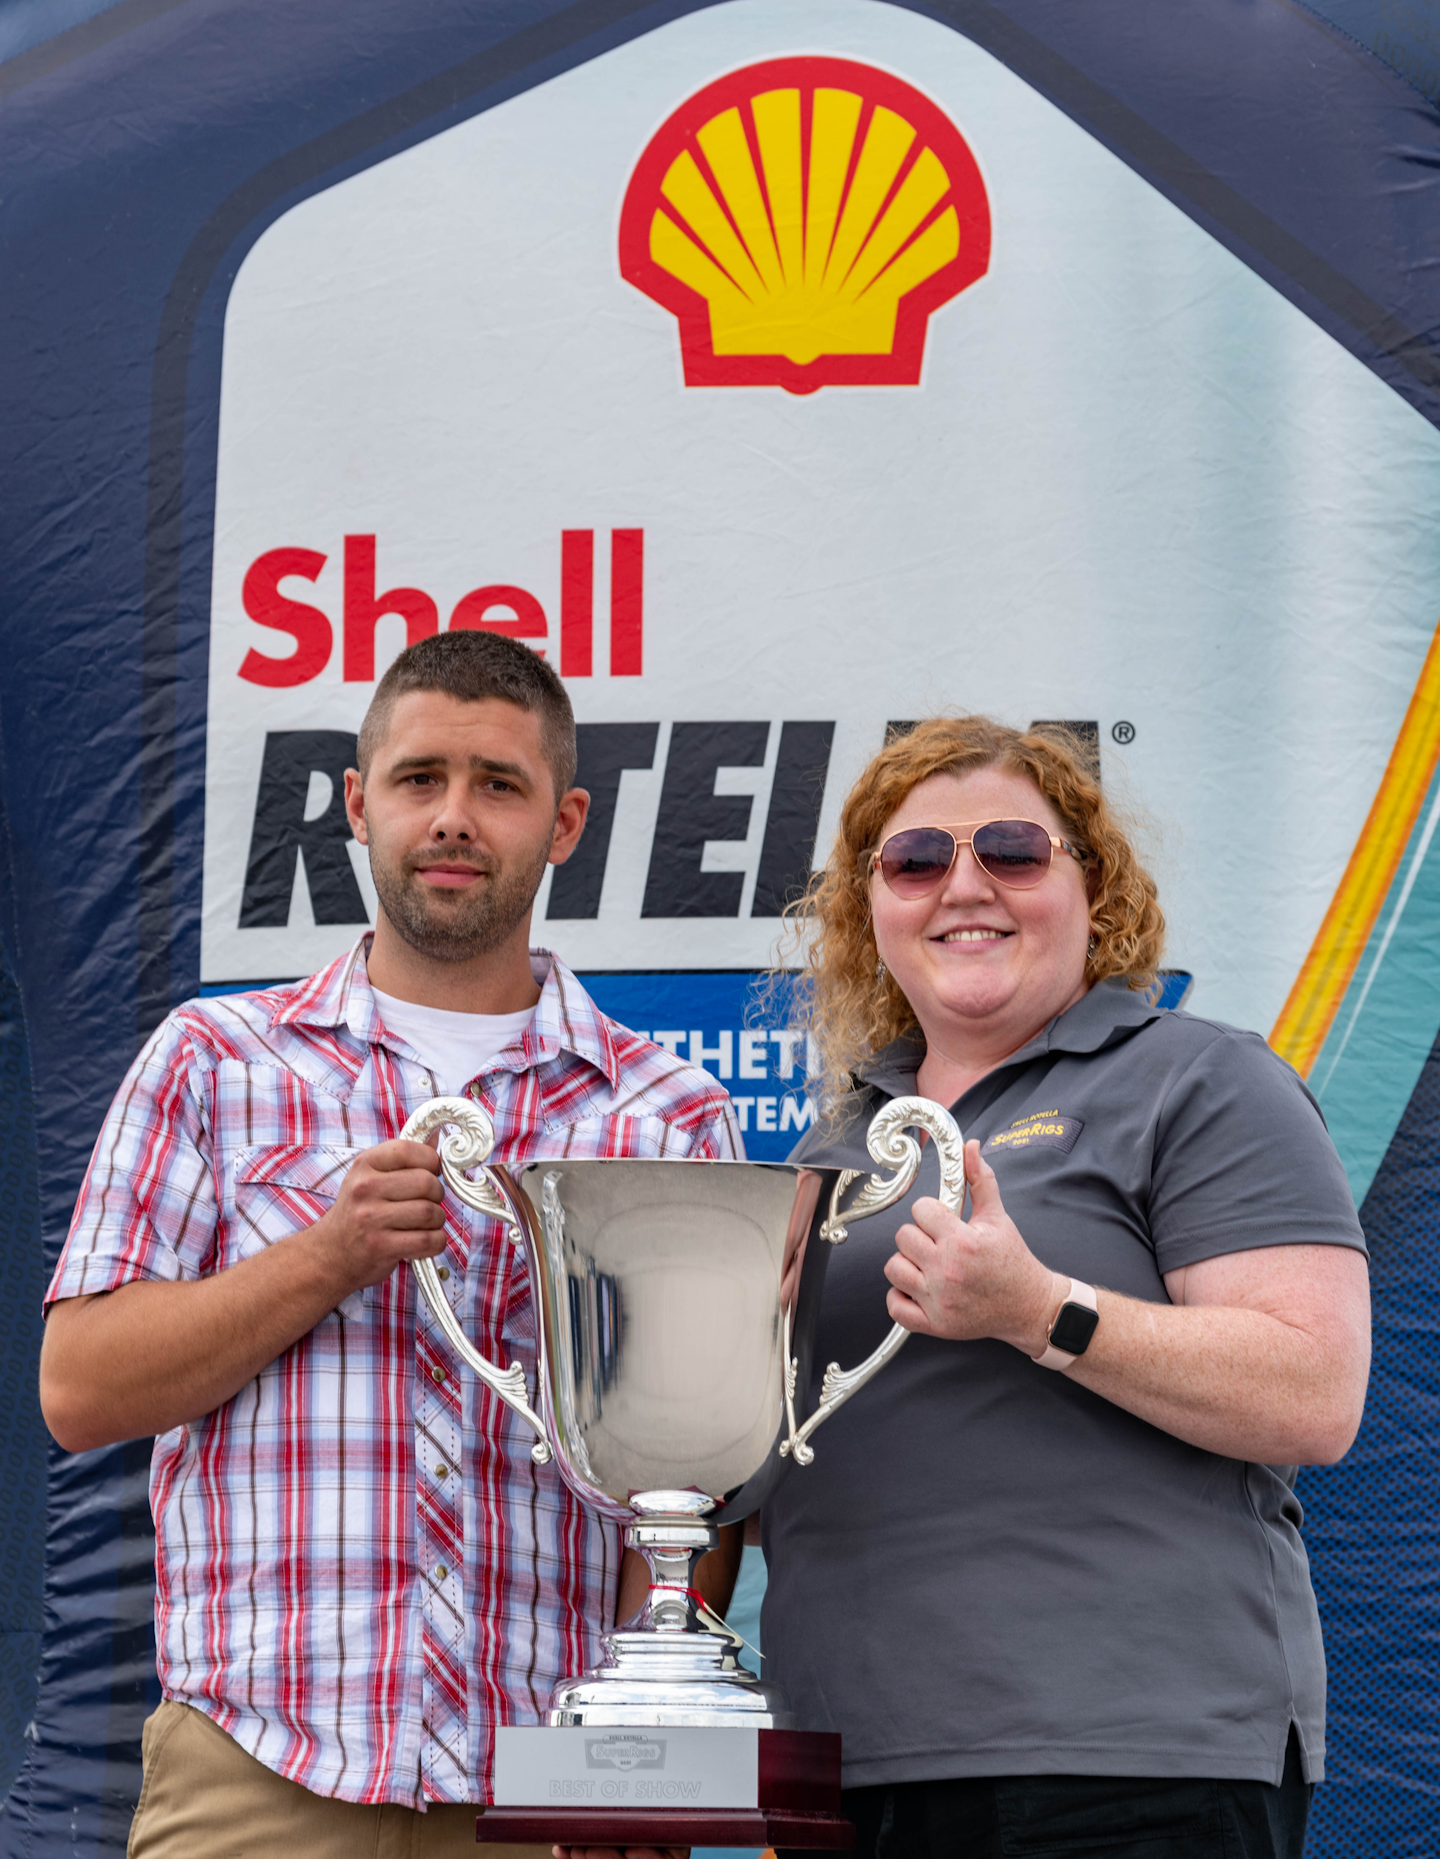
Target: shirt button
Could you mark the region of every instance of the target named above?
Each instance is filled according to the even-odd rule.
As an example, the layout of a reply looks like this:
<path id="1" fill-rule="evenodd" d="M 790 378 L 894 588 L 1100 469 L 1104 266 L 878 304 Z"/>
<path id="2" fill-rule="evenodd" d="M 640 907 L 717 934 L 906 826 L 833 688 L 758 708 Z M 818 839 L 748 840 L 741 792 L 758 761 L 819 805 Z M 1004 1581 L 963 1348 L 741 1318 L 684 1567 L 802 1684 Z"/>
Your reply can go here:
<path id="1" fill-rule="evenodd" d="M 447 1280 L 450 1275 L 449 1268 L 443 1265 L 439 1265 L 436 1269 L 436 1276 L 442 1280 Z"/>
<path id="2" fill-rule="evenodd" d="M 446 1579 L 449 1572 L 445 1564 L 438 1564 L 434 1571 L 436 1578 L 442 1581 Z"/>
<path id="3" fill-rule="evenodd" d="M 438 1366 L 431 1369 L 431 1373 L 434 1380 L 438 1383 L 444 1383 L 446 1379 L 446 1375 L 444 1370 Z"/>
<path id="4" fill-rule="evenodd" d="M 436 1477 L 443 1480 L 449 1475 L 449 1467 L 444 1464 L 438 1464 L 435 1469 L 435 1473 Z"/>

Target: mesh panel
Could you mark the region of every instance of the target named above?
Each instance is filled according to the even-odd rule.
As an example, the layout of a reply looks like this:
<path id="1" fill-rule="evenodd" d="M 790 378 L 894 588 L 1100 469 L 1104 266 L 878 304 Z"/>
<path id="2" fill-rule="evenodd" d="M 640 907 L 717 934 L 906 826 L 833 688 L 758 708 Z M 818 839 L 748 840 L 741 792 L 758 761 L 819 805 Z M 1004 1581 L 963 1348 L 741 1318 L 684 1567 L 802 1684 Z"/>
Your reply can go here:
<path id="1" fill-rule="evenodd" d="M 1434 1859 L 1440 1847 L 1440 1414 L 1440 1045 L 1437 1041 L 1363 1207 L 1362 1219 L 1372 1253 L 1375 1351 L 1366 1415 L 1357 1444 L 1339 1467 L 1307 1469 L 1298 1485 L 1306 1511 L 1306 1537 L 1325 1633 L 1329 1670 L 1327 1783 L 1316 1792 L 1307 1859 Z"/>

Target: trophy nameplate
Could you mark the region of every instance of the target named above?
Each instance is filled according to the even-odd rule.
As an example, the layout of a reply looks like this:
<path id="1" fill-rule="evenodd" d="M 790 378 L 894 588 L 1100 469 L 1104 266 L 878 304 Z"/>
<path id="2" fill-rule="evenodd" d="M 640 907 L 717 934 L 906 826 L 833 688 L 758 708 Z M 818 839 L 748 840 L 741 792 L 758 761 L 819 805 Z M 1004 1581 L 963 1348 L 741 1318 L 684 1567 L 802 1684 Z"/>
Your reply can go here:
<path id="1" fill-rule="evenodd" d="M 783 1730 L 659 1726 L 650 1730 L 586 1728 L 508 1727 L 497 1730 L 493 1804 L 480 1819 L 480 1839 L 488 1841 L 540 1842 L 558 1839 L 570 1844 L 788 1846 L 847 1849 L 854 1844 L 853 1827 L 839 1814 L 840 1736 Z"/>

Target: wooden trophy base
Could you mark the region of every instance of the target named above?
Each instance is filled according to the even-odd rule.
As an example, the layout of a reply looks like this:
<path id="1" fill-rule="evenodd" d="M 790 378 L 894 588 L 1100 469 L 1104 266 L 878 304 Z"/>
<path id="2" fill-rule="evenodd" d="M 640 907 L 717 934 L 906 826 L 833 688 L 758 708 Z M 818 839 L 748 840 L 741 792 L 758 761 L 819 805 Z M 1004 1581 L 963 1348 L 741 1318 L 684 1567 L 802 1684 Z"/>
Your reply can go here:
<path id="1" fill-rule="evenodd" d="M 496 1803 L 477 1818 L 477 1841 L 588 1846 L 673 1846 L 766 1847 L 843 1851 L 855 1846 L 855 1828 L 839 1811 L 840 1737 L 829 1733 L 730 1729 L 602 1729 L 501 1729 L 497 1739 Z"/>
<path id="2" fill-rule="evenodd" d="M 722 1809 L 606 1811 L 493 1808 L 486 1810 L 477 1822 L 477 1841 L 590 1846 L 669 1846 L 849 1850 L 857 1843 L 854 1825 L 841 1816 L 777 1810 Z"/>

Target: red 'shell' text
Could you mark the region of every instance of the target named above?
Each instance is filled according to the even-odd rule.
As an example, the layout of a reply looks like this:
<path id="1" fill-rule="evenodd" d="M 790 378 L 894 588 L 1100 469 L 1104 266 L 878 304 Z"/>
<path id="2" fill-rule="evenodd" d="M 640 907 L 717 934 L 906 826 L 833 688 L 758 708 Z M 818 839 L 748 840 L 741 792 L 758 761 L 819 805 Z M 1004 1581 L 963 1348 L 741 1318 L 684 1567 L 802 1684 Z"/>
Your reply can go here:
<path id="1" fill-rule="evenodd" d="M 331 661 L 334 645 L 333 623 L 321 608 L 281 591 L 283 581 L 317 581 L 328 559 L 324 552 L 286 546 L 263 552 L 246 570 L 241 601 L 250 620 L 290 637 L 294 649 L 278 658 L 250 648 L 237 674 L 253 684 L 274 688 L 297 686 L 318 677 Z M 437 601 L 420 588 L 400 586 L 377 591 L 376 536 L 360 534 L 344 537 L 341 633 L 342 677 L 346 682 L 373 682 L 376 677 L 375 633 L 380 620 L 393 616 L 404 620 L 407 646 L 441 630 Z M 594 530 L 563 530 L 560 554 L 559 670 L 566 678 L 594 676 Z M 609 675 L 639 677 L 643 668 L 644 531 L 637 528 L 610 531 Z M 549 622 L 540 600 L 526 588 L 495 582 L 472 589 L 459 599 L 449 617 L 447 630 L 490 630 L 523 640 L 544 657 L 550 637 Z"/>

